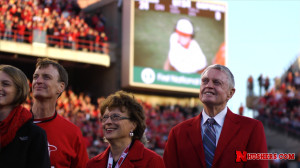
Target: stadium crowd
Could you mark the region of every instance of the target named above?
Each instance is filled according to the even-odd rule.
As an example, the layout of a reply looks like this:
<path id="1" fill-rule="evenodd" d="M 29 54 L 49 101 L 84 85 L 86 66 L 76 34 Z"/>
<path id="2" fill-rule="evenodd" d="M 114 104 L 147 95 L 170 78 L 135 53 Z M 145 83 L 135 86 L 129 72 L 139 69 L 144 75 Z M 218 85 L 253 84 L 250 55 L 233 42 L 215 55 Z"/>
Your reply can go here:
<path id="1" fill-rule="evenodd" d="M 78 6 L 75 0 L 4 0 L 0 2 L 0 39 L 7 40 L 11 40 L 20 42 L 33 43 L 33 32 L 36 31 L 39 36 L 43 31 L 46 35 L 46 42 L 48 46 L 79 50 L 83 50 L 95 52 L 108 53 L 108 38 L 105 33 L 105 25 L 106 19 L 101 12 L 93 15 L 85 14 Z"/>
<path id="2" fill-rule="evenodd" d="M 284 128 L 283 131 L 288 133 L 291 135 L 299 137 L 300 135 L 300 70 L 296 69 L 290 68 L 286 74 L 281 79 L 276 77 L 275 82 L 275 86 L 270 90 L 266 90 L 265 94 L 259 98 L 257 104 L 255 108 L 259 113 L 258 119 L 265 121 L 270 125 L 275 126 L 279 128 Z M 263 87 L 263 83 L 267 80 L 262 80 L 262 84 L 259 85 L 259 87 Z"/>
<path id="3" fill-rule="evenodd" d="M 86 144 L 90 158 L 104 151 L 108 144 L 103 140 L 103 134 L 101 126 L 100 117 L 100 107 L 101 103 L 104 99 L 104 97 L 99 97 L 94 105 L 92 101 L 90 96 L 84 93 L 76 94 L 70 89 L 69 89 L 60 96 L 57 102 L 56 111 L 65 118 L 79 127 L 82 131 Z M 160 154 L 164 153 L 163 152 L 168 135 L 172 127 L 181 122 L 198 114 L 202 110 L 197 107 L 185 107 L 178 105 L 156 105 L 154 107 L 151 103 L 138 100 L 144 108 L 146 116 L 146 122 L 147 126 L 146 131 L 146 135 L 148 142 L 147 147 L 151 149 Z M 24 105 L 27 109 L 31 109 L 32 103 L 31 95 L 27 100 L 28 101 Z"/>

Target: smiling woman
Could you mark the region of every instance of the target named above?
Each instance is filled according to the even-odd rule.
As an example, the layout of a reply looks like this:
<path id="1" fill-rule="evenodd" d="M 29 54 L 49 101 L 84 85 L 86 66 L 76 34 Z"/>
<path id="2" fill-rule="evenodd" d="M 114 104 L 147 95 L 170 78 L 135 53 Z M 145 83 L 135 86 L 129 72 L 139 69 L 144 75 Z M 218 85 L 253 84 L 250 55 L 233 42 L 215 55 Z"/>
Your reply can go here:
<path id="1" fill-rule="evenodd" d="M 32 123 L 32 113 L 20 105 L 26 100 L 29 93 L 29 87 L 27 82 L 27 78 L 23 72 L 17 68 L 9 65 L 0 65 L 0 167 L 21 167 L 46 168 L 50 167 L 50 162 L 48 152 L 47 140 L 45 131 Z"/>
<path id="2" fill-rule="evenodd" d="M 87 168 L 100 167 L 112 167 L 119 168 L 122 164 L 122 167 L 137 167 L 154 168 L 158 167 L 160 168 L 164 168 L 164 164 L 162 159 L 159 155 L 145 147 L 142 142 L 146 142 L 145 138 L 144 133 L 146 127 L 145 120 L 145 116 L 143 108 L 134 98 L 132 95 L 123 91 L 119 91 L 114 94 L 110 95 L 101 105 L 101 120 L 105 139 L 109 142 L 109 147 L 102 153 L 91 159 L 87 164 Z"/>

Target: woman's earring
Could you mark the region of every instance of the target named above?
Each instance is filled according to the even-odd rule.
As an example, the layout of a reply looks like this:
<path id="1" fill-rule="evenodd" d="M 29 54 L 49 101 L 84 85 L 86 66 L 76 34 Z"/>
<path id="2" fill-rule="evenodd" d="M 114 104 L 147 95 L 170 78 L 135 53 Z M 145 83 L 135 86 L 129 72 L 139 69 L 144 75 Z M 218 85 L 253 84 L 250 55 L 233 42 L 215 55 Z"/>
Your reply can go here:
<path id="1" fill-rule="evenodd" d="M 129 133 L 130 137 L 133 137 L 134 135 L 133 131 L 129 131 L 131 132 Z"/>

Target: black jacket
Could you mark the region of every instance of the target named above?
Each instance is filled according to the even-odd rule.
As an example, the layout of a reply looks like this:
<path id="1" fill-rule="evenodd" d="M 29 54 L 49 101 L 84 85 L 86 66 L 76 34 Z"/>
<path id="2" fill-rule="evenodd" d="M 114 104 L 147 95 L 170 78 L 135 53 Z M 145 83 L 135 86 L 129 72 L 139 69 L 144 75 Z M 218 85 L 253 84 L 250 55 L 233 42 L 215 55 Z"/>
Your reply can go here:
<path id="1" fill-rule="evenodd" d="M 48 148 L 47 137 L 45 131 L 41 128 L 32 123 L 32 120 L 30 120 L 21 127 L 17 132 L 15 137 L 12 142 L 0 150 L 0 168 L 50 168 L 50 161 L 49 157 Z"/>

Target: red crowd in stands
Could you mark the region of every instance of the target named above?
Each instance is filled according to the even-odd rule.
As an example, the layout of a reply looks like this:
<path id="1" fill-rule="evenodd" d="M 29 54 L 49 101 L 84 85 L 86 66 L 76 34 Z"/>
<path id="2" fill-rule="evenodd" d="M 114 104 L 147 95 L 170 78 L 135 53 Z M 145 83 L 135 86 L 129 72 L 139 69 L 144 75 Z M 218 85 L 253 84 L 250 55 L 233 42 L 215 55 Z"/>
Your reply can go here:
<path id="1" fill-rule="evenodd" d="M 300 137 L 300 77 L 300 70 L 296 69 L 290 68 L 287 73 L 282 79 L 276 78 L 275 81 L 275 87 L 260 97 L 256 107 L 259 113 L 259 119 L 263 120 L 268 122 L 268 124 L 278 126 L 285 129 L 284 131 L 296 136 Z"/>
<path id="2" fill-rule="evenodd" d="M 102 97 L 98 98 L 96 104 L 92 104 L 91 97 L 83 93 L 81 93 L 78 95 L 74 93 L 70 88 L 62 94 L 58 100 L 56 108 L 57 113 L 76 125 L 81 128 L 86 144 L 90 158 L 100 153 L 105 150 L 108 144 L 103 141 L 103 134 L 101 126 L 100 117 L 100 108 L 101 102 L 105 99 Z M 179 105 L 159 105 L 153 106 L 149 103 L 140 101 L 145 110 L 147 127 L 145 132 L 147 137 L 148 141 L 147 147 L 155 151 L 160 154 L 163 152 L 168 135 L 172 127 L 181 122 L 198 114 L 199 114 L 200 110 L 196 107 L 183 107 Z M 27 102 L 24 106 L 29 109 L 31 109 L 32 99 L 28 97 Z"/>
<path id="3" fill-rule="evenodd" d="M 0 2 L 0 39 L 8 40 L 12 40 L 20 42 L 33 43 L 33 31 L 38 29 L 38 32 L 46 32 L 46 42 L 49 46 L 79 50 L 85 50 L 95 52 L 108 53 L 108 39 L 105 33 L 105 26 L 106 18 L 100 13 L 92 15 L 84 14 L 79 8 L 75 0 L 50 0 L 46 1 L 40 0 L 33 1 L 34 0 L 4 0 Z"/>

